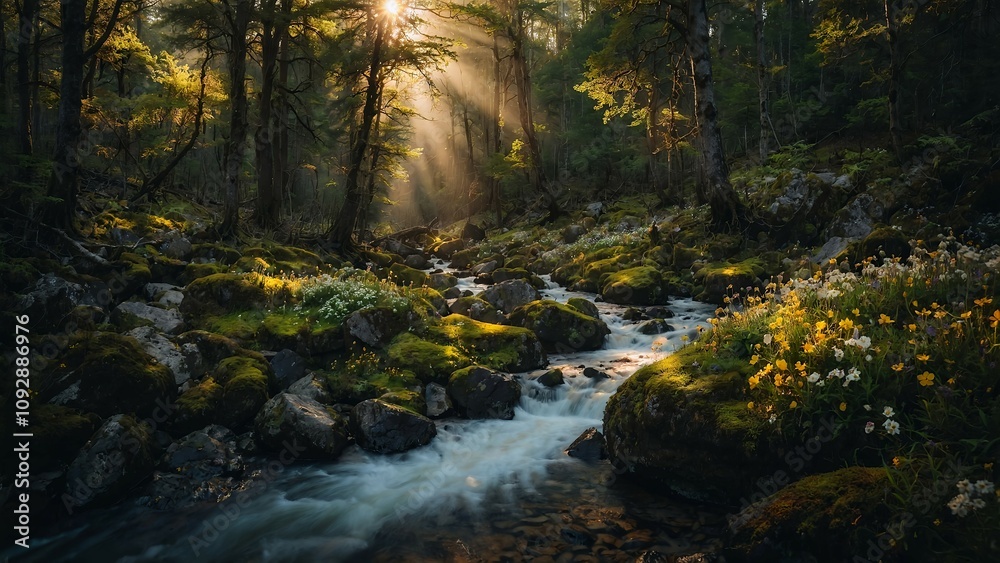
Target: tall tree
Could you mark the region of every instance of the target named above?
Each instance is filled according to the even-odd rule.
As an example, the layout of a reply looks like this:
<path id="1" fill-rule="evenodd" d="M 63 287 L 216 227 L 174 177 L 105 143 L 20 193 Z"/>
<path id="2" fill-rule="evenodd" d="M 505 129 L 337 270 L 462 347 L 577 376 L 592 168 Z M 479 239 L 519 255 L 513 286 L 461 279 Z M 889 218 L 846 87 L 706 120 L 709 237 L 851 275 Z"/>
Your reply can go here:
<path id="1" fill-rule="evenodd" d="M 60 0 L 62 41 L 60 92 L 56 141 L 51 174 L 48 187 L 48 195 L 59 200 L 58 204 L 50 204 L 44 220 L 53 227 L 75 231 L 73 221 L 77 200 L 80 160 L 83 155 L 80 150 L 82 131 L 81 115 L 83 95 L 84 72 L 86 61 L 93 57 L 110 36 L 117 22 L 124 0 L 116 0 L 106 28 L 89 47 L 85 47 L 85 37 L 88 27 L 86 16 L 86 0 Z"/>
<path id="2" fill-rule="evenodd" d="M 248 126 L 247 120 L 248 106 L 246 82 L 246 61 L 248 53 L 247 35 L 251 13 L 250 0 L 226 0 L 224 13 L 229 44 L 227 64 L 229 77 L 229 91 L 230 111 L 228 131 L 228 138 L 225 145 L 223 163 L 224 183 L 224 204 L 223 217 L 218 230 L 222 236 L 227 237 L 234 235 L 238 220 L 240 187 L 245 151 Z"/>

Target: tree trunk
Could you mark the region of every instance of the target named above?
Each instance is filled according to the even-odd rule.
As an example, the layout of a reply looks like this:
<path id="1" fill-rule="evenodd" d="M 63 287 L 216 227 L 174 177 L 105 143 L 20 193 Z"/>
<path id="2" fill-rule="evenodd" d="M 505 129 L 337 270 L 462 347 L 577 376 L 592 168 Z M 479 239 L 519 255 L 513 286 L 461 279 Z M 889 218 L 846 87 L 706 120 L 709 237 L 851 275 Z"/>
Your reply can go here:
<path id="1" fill-rule="evenodd" d="M 561 212 L 556 196 L 550 191 L 542 161 L 541 152 L 533 120 L 531 104 L 531 85 L 524 47 L 523 13 L 519 11 L 514 14 L 515 25 L 510 32 L 510 39 L 512 43 L 512 51 L 511 56 L 520 120 L 530 161 L 528 167 L 530 181 L 535 192 L 543 195 L 546 200 L 549 213 L 547 220 L 554 220 Z"/>
<path id="2" fill-rule="evenodd" d="M 30 77 L 30 58 L 35 28 L 35 20 L 38 15 L 38 0 L 24 0 L 20 16 L 17 40 L 17 87 L 19 107 L 17 126 L 20 150 L 22 155 L 30 156 L 33 152 L 31 123 L 32 111 L 32 93 Z M 30 167 L 23 167 L 22 174 L 30 174 Z"/>
<path id="3" fill-rule="evenodd" d="M 48 187 L 48 196 L 61 200 L 49 206 L 45 219 L 50 226 L 70 232 L 77 232 L 73 223 L 77 199 L 79 166 L 81 155 L 79 149 L 82 131 L 81 118 L 84 72 L 86 59 L 84 46 L 86 5 L 86 0 L 60 0 L 61 19 L 63 40 L 61 59 L 61 74 L 57 130 L 52 172 Z"/>
<path id="4" fill-rule="evenodd" d="M 229 22 L 231 34 L 231 45 L 228 62 L 230 83 L 229 90 L 229 99 L 231 108 L 229 128 L 229 137 L 225 147 L 224 158 L 224 207 L 222 224 L 219 229 L 221 237 L 229 237 L 233 235 L 238 221 L 238 212 L 241 175 L 245 151 L 248 126 L 247 121 L 246 63 L 247 51 L 247 32 L 250 16 L 250 0 L 236 0 L 235 10 L 227 3 L 226 16 Z"/>
<path id="5" fill-rule="evenodd" d="M 709 202 L 713 224 L 717 226 L 738 226 L 742 221 L 743 209 L 736 193 L 729 182 L 714 96 L 714 90 L 709 42 L 709 28 L 707 15 L 706 0 L 691 0 L 688 4 L 686 41 L 692 64 L 697 101 L 696 111 L 699 125 Z"/>
<path id="6" fill-rule="evenodd" d="M 765 51 L 764 32 L 765 19 L 764 14 L 764 0 L 755 0 L 755 22 L 754 29 L 757 57 L 757 70 L 759 101 L 759 152 L 761 164 L 766 163 L 769 152 L 769 137 L 768 132 L 770 121 L 768 106 L 769 106 L 769 74 L 767 68 L 767 60 Z"/>
<path id="7" fill-rule="evenodd" d="M 259 123 L 255 136 L 258 190 L 254 216 L 256 223 L 263 228 L 272 228 L 277 222 L 277 207 L 280 203 L 280 198 L 274 192 L 274 154 L 272 146 L 275 133 L 272 122 L 273 100 L 280 33 L 276 21 L 276 0 L 268 0 L 263 8 L 261 46 L 261 58 L 262 76 L 259 97 Z"/>
<path id="8" fill-rule="evenodd" d="M 494 156 L 502 151 L 502 117 L 501 113 L 502 109 L 501 105 L 503 90 L 501 67 L 501 61 L 498 40 L 495 34 L 492 39 L 493 69 L 493 94 L 491 102 L 491 118 L 492 140 L 493 144 L 490 148 Z M 490 177 L 490 198 L 491 206 L 495 214 L 498 229 L 503 225 L 502 196 L 502 187 L 498 178 Z"/>
<path id="9" fill-rule="evenodd" d="M 889 0 L 884 0 L 886 29 L 889 57 L 888 103 L 889 127 L 892 147 L 898 163 L 903 161 L 900 117 L 898 108 L 900 79 L 902 72 L 898 44 L 898 29 L 897 14 L 899 7 Z"/>
<path id="10" fill-rule="evenodd" d="M 331 242 L 344 256 L 353 252 L 355 244 L 353 236 L 362 204 L 362 195 L 359 180 L 361 171 L 368 149 L 372 127 L 376 114 L 379 110 L 377 102 L 381 94 L 382 51 L 388 24 L 387 18 L 378 17 L 375 13 L 370 13 L 369 17 L 376 18 L 376 30 L 368 73 L 364 105 L 362 111 L 362 119 L 351 148 L 348 172 L 345 182 L 345 200 L 329 234 Z"/>

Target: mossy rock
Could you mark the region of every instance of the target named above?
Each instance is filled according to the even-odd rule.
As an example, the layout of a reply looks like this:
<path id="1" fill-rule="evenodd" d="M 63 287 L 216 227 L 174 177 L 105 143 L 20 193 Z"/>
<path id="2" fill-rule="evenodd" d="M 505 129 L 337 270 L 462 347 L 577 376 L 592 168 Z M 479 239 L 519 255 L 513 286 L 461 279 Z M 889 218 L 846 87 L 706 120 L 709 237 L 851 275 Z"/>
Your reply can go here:
<path id="1" fill-rule="evenodd" d="M 414 413 L 424 416 L 426 415 L 426 400 L 422 392 L 411 390 L 400 390 L 386 393 L 378 397 L 378 399 L 387 403 L 402 407 Z"/>
<path id="2" fill-rule="evenodd" d="M 271 302 L 271 298 L 263 285 L 254 280 L 250 275 L 231 273 L 219 273 L 193 280 L 185 289 L 185 298 L 181 305 L 181 311 L 192 317 L 221 314 L 241 310 L 259 309 L 264 308 Z"/>
<path id="3" fill-rule="evenodd" d="M 98 332 L 73 336 L 64 356 L 53 362 L 55 369 L 43 378 L 43 399 L 107 417 L 123 413 L 134 413 L 143 418 L 150 415 L 159 404 L 171 401 L 177 393 L 173 376 L 168 368 L 157 363 L 133 338 L 109 332 Z"/>
<path id="4" fill-rule="evenodd" d="M 162 282 L 174 284 L 185 284 L 189 282 L 185 281 L 180 281 L 189 263 L 182 260 L 158 255 L 151 258 L 149 266 L 150 268 L 152 279 Z"/>
<path id="5" fill-rule="evenodd" d="M 449 311 L 453 313 L 462 315 L 480 321 L 499 324 L 505 320 L 502 314 L 491 304 L 478 296 L 459 297 L 449 305 Z"/>
<path id="6" fill-rule="evenodd" d="M 28 431 L 33 434 L 31 457 L 32 469 L 37 473 L 60 468 L 69 464 L 100 424 L 100 417 L 93 413 L 86 413 L 76 409 L 50 404 L 39 404 L 32 409 Z"/>
<path id="7" fill-rule="evenodd" d="M 869 257 L 875 257 L 875 264 L 882 264 L 882 258 L 897 257 L 905 261 L 910 255 L 911 249 L 908 237 L 902 231 L 889 227 L 881 227 L 872 232 L 860 242 L 857 248 L 857 252 L 853 258 L 855 262 L 860 262 Z"/>
<path id="8" fill-rule="evenodd" d="M 600 315 L 598 308 L 593 302 L 585 298 L 579 297 L 571 297 L 567 301 L 566 305 L 592 318 L 599 319 Z"/>
<path id="9" fill-rule="evenodd" d="M 630 268 L 606 275 L 601 279 L 601 294 L 604 300 L 612 303 L 628 305 L 652 305 L 665 303 L 667 297 L 660 272 L 654 268 L 647 266 Z"/>
<path id="10" fill-rule="evenodd" d="M 429 277 L 426 273 L 402 264 L 397 263 L 390 266 L 388 273 L 387 279 L 393 283 L 402 286 L 418 287 L 428 285 L 429 281 Z"/>
<path id="11" fill-rule="evenodd" d="M 455 370 L 471 365 L 472 361 L 455 346 L 447 344 L 439 344 L 422 339 L 410 333 L 403 333 L 395 338 L 390 344 L 387 350 L 387 354 L 390 365 L 396 367 L 412 371 L 419 380 L 424 383 L 435 382 L 444 384 Z"/>
<path id="12" fill-rule="evenodd" d="M 759 277 L 766 272 L 758 259 L 748 259 L 741 262 L 733 263 L 718 263 L 706 264 L 696 272 L 695 279 L 701 283 L 703 290 L 696 298 L 701 301 L 718 305 L 723 305 L 726 297 L 734 293 L 747 294 L 748 288 L 761 286 Z"/>
<path id="13" fill-rule="evenodd" d="M 321 370 L 314 372 L 315 378 L 321 382 L 329 394 L 331 403 L 354 405 L 365 400 L 376 398 L 389 390 L 369 380 L 359 378 L 355 375 L 342 372 L 334 372 Z"/>
<path id="14" fill-rule="evenodd" d="M 505 262 L 505 268 L 514 269 L 526 269 L 528 265 L 528 258 L 521 254 L 520 254 L 509 257 Z"/>
<path id="15" fill-rule="evenodd" d="M 234 356 L 249 356 L 260 362 L 266 363 L 264 357 L 258 353 L 246 350 L 236 341 L 221 335 L 202 330 L 191 330 L 180 335 L 174 340 L 177 345 L 194 344 L 203 358 L 203 365 L 216 366 L 225 359 Z"/>
<path id="16" fill-rule="evenodd" d="M 612 257 L 607 259 L 597 260 L 589 263 L 582 269 L 582 277 L 595 284 L 599 284 L 603 275 L 616 272 L 622 269 L 620 263 L 621 257 Z"/>
<path id="17" fill-rule="evenodd" d="M 175 402 L 175 409 L 167 425 L 174 436 L 182 436 L 216 422 L 218 418 L 223 398 L 223 387 L 212 378 L 208 377 L 195 386 L 182 393 Z"/>
<path id="18" fill-rule="evenodd" d="M 187 285 L 195 280 L 215 274 L 220 274 L 225 272 L 226 268 L 217 263 L 189 263 L 184 268 L 178 279 L 181 284 Z"/>
<path id="19" fill-rule="evenodd" d="M 228 265 L 234 264 L 241 256 L 240 252 L 233 248 L 221 243 L 208 242 L 210 243 L 200 243 L 193 245 L 192 256 L 192 260 L 203 260 Z"/>
<path id="20" fill-rule="evenodd" d="M 117 293 L 116 298 L 120 300 L 124 300 L 136 294 L 152 280 L 152 273 L 147 260 L 141 256 L 135 253 L 122 253 L 120 261 L 116 263 L 121 269 L 121 276 L 105 281 L 113 281 L 118 283 L 120 289 Z"/>
<path id="21" fill-rule="evenodd" d="M 515 309 L 510 315 L 509 324 L 531 330 L 547 350 L 558 353 L 583 350 L 596 350 L 602 348 L 605 336 L 611 332 L 605 323 L 573 308 L 550 300 L 537 300 Z"/>
<path id="22" fill-rule="evenodd" d="M 475 362 L 490 368 L 501 371 L 520 372 L 543 367 L 547 361 L 541 342 L 531 330 L 515 326 L 508 326 L 483 322 L 458 314 L 453 314 L 441 319 L 439 323 L 428 327 L 428 334 L 431 339 L 445 344 L 453 343 Z"/>
<path id="23" fill-rule="evenodd" d="M 604 429 L 609 452 L 613 460 L 628 467 L 631 474 L 665 487 L 682 496 L 715 502 L 729 503 L 738 500 L 772 464 L 782 462 L 782 456 L 767 451 L 763 430 L 766 424 L 749 410 L 743 393 L 750 365 L 742 358 L 737 358 L 695 344 L 686 347 L 662 360 L 641 368 L 626 381 L 610 399 L 604 414 Z"/>
<path id="24" fill-rule="evenodd" d="M 851 556 L 868 552 L 870 540 L 885 532 L 891 514 L 887 505 L 890 483 L 886 468 L 848 467 L 836 471 L 807 476 L 764 499 L 757 498 L 740 512 L 731 523 L 732 534 L 726 556 L 737 560 L 760 561 L 777 561 L 805 553 L 822 554 L 824 560 L 849 560 Z"/>
<path id="25" fill-rule="evenodd" d="M 493 281 L 493 283 L 501 283 L 508 280 L 517 279 L 525 280 L 531 282 L 535 276 L 523 268 L 519 268 L 501 267 L 503 268 L 498 268 L 491 273 Z"/>
<path id="26" fill-rule="evenodd" d="M 455 252 L 452 256 L 450 264 L 452 268 L 460 270 L 468 268 L 478 261 L 479 252 L 480 252 L 478 247 L 474 247 Z"/>
<path id="27" fill-rule="evenodd" d="M 302 345 L 311 332 L 311 323 L 308 318 L 295 312 L 274 311 L 267 314 L 261 322 L 257 337 L 264 349 L 277 350 L 286 348 L 298 351 L 302 349 Z"/>
<path id="28" fill-rule="evenodd" d="M 392 255 L 372 250 L 362 251 L 362 257 L 367 261 L 372 263 L 381 268 L 387 268 L 393 264 L 394 260 Z"/>
<path id="29" fill-rule="evenodd" d="M 218 414 L 219 423 L 237 432 L 246 427 L 269 398 L 268 391 L 271 372 L 269 365 L 252 357 L 242 356 L 236 356 L 223 360 L 213 372 L 213 378 L 222 388 L 222 396 Z"/>

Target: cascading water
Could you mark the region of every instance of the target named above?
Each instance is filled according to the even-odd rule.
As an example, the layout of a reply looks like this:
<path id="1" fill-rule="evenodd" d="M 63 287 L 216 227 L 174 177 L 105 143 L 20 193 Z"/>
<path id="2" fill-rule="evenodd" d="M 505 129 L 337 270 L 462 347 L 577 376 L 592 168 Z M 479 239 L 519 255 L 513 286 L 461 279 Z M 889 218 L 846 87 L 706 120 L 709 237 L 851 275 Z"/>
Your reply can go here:
<path id="1" fill-rule="evenodd" d="M 556 524 L 555 536 L 572 547 L 585 532 L 573 532 L 575 513 L 558 520 L 552 515 L 591 503 L 600 512 L 602 504 L 622 505 L 621 498 L 582 498 L 579 488 L 599 497 L 595 487 L 611 472 L 606 464 L 596 467 L 566 456 L 564 449 L 588 427 L 601 427 L 604 407 L 616 388 L 639 367 L 663 356 L 704 325 L 713 308 L 688 300 L 676 300 L 671 303 L 673 332 L 655 336 L 644 335 L 620 318 L 624 308 L 599 302 L 600 314 L 611 330 L 603 350 L 550 356 L 550 364 L 563 370 L 567 384 L 549 389 L 534 381 L 535 374 L 521 374 L 522 398 L 512 420 L 439 420 L 438 434 L 428 446 L 396 455 L 375 455 L 352 446 L 337 462 L 290 465 L 284 469 L 235 514 L 220 507 L 175 514 L 167 528 L 153 528 L 158 514 L 139 508 L 126 518 L 119 512 L 112 525 L 98 520 L 50 540 L 33 554 L 76 551 L 78 561 L 95 557 L 125 561 L 189 561 L 194 554 L 207 560 L 280 561 L 393 560 L 403 552 L 416 559 L 456 558 L 456 551 L 476 560 L 475 551 L 507 548 L 512 555 L 528 547 L 532 524 L 539 529 Z M 542 294 L 561 303 L 574 296 L 593 297 L 552 287 Z M 584 366 L 597 368 L 610 378 L 589 378 L 582 375 Z M 492 537 L 485 532 L 496 533 L 489 546 L 476 548 L 473 538 Z M 509 530 L 493 528 L 506 519 L 516 523 Z M 467 280 L 459 287 L 473 289 Z M 609 543 L 627 545 L 627 539 Z M 623 535 L 627 526 L 617 525 Z"/>

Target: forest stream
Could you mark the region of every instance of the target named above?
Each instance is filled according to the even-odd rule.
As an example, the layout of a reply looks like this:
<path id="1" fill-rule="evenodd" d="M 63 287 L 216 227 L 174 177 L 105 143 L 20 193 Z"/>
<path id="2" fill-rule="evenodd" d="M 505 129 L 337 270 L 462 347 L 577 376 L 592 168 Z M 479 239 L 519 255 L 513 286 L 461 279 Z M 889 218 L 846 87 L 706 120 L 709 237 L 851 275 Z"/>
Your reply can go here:
<path id="1" fill-rule="evenodd" d="M 716 550 L 726 522 L 721 509 L 659 497 L 631 483 L 615 483 L 616 473 L 608 461 L 590 462 L 568 457 L 564 451 L 588 427 L 601 428 L 605 405 L 618 386 L 636 370 L 694 339 L 714 308 L 685 298 L 670 302 L 672 331 L 659 335 L 641 335 L 638 323 L 623 320 L 624 306 L 597 302 L 601 317 L 611 330 L 603 350 L 550 355 L 550 368 L 562 369 L 566 383 L 550 389 L 534 380 L 545 370 L 519 374 L 523 394 L 512 420 L 439 420 L 437 437 L 427 446 L 399 454 L 377 455 L 353 446 L 336 462 L 295 464 L 282 469 L 273 480 L 251 490 L 252 500 L 237 508 L 234 501 L 176 512 L 171 515 L 123 505 L 84 515 L 58 535 L 38 542 L 25 561 L 49 561 L 72 554 L 75 561 L 189 561 L 194 556 L 215 561 L 514 561 L 535 557 L 564 561 L 632 561 L 642 554 L 668 556 Z M 593 295 L 560 289 L 546 277 L 545 297 L 564 303 L 573 296 L 593 299 Z M 478 292 L 486 288 L 465 278 L 458 287 Z M 584 377 L 583 367 L 592 367 L 611 377 Z"/>

